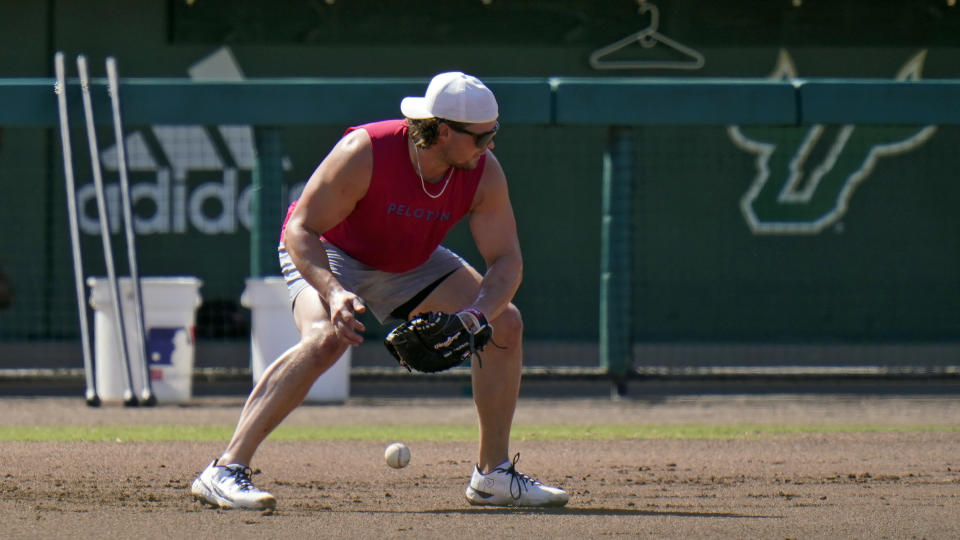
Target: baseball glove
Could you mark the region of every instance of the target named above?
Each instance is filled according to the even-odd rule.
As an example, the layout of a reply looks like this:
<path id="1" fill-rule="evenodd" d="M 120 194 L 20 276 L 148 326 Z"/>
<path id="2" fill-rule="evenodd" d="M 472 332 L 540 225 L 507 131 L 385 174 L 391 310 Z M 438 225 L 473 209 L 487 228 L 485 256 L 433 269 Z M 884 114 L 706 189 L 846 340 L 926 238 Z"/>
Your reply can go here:
<path id="1" fill-rule="evenodd" d="M 384 342 L 387 348 L 400 364 L 410 370 L 432 373 L 446 370 L 459 365 L 477 353 L 478 365 L 482 368 L 482 360 L 477 352 L 483 349 L 492 337 L 492 328 L 487 322 L 483 314 L 475 310 L 466 310 L 455 314 L 439 312 L 422 313 L 393 329 L 386 337 Z"/>

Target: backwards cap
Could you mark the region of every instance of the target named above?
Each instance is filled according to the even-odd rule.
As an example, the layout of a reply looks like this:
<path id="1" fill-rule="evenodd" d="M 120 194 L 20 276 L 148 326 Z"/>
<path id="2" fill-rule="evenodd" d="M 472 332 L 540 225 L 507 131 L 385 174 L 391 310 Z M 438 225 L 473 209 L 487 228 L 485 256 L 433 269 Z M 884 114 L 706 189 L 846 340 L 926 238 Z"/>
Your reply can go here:
<path id="1" fill-rule="evenodd" d="M 401 110 L 405 117 L 412 119 L 441 118 L 464 123 L 484 123 L 496 120 L 499 114 L 497 102 L 492 92 L 477 78 L 460 72 L 447 72 L 436 75 L 429 84 L 424 97 L 405 97 L 401 103 Z"/>

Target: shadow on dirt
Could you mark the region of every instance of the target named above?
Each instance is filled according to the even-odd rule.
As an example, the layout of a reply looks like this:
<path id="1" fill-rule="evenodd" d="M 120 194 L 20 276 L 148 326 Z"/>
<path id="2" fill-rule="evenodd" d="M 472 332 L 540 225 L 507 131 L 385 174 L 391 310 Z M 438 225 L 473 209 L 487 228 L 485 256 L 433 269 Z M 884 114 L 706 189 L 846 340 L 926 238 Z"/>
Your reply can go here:
<path id="1" fill-rule="evenodd" d="M 717 512 L 691 512 L 687 511 L 609 508 L 578 508 L 574 507 L 552 508 L 525 508 L 498 507 L 494 508 L 473 508 L 429 509 L 413 511 L 356 510 L 359 512 L 393 514 L 423 514 L 502 515 L 506 514 L 583 516 L 587 517 L 600 516 L 642 517 L 659 516 L 685 517 L 696 518 L 738 518 L 761 519 L 777 519 L 783 516 L 741 514 Z"/>

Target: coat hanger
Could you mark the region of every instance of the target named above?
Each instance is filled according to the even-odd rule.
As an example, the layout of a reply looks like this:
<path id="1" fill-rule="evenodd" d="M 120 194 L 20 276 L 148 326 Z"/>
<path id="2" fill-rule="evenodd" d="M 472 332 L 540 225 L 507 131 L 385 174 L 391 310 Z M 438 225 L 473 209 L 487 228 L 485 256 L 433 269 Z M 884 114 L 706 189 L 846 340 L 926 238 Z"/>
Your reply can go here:
<path id="1" fill-rule="evenodd" d="M 639 6 L 638 14 L 650 13 L 650 24 L 645 28 L 606 46 L 595 50 L 590 56 L 589 61 L 591 66 L 596 69 L 698 69 L 704 65 L 705 61 L 704 57 L 701 53 L 674 40 L 658 32 L 659 16 L 659 11 L 656 6 L 643 0 L 638 0 Z M 605 60 L 604 57 L 635 43 L 639 43 L 642 47 L 650 49 L 660 43 L 669 47 L 687 56 L 689 60 Z"/>

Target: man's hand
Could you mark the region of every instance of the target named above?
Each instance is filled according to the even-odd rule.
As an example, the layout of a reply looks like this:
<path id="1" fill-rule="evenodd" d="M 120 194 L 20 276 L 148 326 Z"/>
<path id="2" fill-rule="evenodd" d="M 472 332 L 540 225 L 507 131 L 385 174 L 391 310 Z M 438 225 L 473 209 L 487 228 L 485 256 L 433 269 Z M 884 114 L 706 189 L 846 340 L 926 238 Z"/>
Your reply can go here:
<path id="1" fill-rule="evenodd" d="M 327 300 L 330 311 L 331 322 L 338 336 L 352 346 L 357 346 L 363 342 L 362 332 L 365 331 L 365 327 L 357 318 L 358 314 L 365 312 L 366 308 L 359 297 L 348 291 L 342 289 L 336 293 L 331 295 Z"/>

